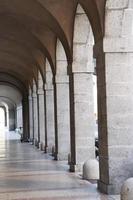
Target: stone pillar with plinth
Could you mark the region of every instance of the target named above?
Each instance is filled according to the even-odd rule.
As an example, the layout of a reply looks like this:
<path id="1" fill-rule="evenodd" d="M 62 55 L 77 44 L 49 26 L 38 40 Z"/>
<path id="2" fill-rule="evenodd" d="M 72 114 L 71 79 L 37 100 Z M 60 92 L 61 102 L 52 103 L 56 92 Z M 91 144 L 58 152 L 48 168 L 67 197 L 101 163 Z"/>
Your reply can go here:
<path id="1" fill-rule="evenodd" d="M 31 90 L 30 89 L 29 98 L 29 127 L 30 137 L 30 141 L 33 142 L 34 135 L 33 132 L 34 131 L 33 128 L 33 102 Z"/>
<path id="2" fill-rule="evenodd" d="M 39 118 L 39 127 L 40 137 L 40 141 L 39 146 L 40 150 L 45 151 L 45 109 L 44 94 L 44 90 L 41 88 L 39 88 L 38 91 L 38 102 L 39 106 L 38 104 Z"/>
<path id="3" fill-rule="evenodd" d="M 34 83 L 33 88 L 33 92 L 32 96 L 33 100 L 33 111 L 34 109 L 33 113 L 34 117 L 33 115 L 34 119 L 34 121 L 33 119 L 34 123 L 33 125 L 34 127 L 34 145 L 37 146 L 38 146 L 38 100 L 36 90 L 36 86 Z"/>
<path id="4" fill-rule="evenodd" d="M 55 86 L 56 92 L 56 96 L 57 120 L 57 129 L 55 155 L 55 159 L 58 160 L 68 160 L 68 155 L 70 152 L 70 117 L 69 90 L 69 77 L 67 74 L 67 69 L 68 65 L 66 57 L 65 52 L 62 45 L 60 41 L 57 41 L 57 51 L 56 53 L 57 57 L 55 82 L 56 88 Z"/>
<path id="5" fill-rule="evenodd" d="M 95 159 L 95 129 L 96 123 L 94 113 L 94 105 L 93 82 L 94 67 L 93 52 L 93 48 L 94 40 L 92 30 L 87 17 L 83 9 L 79 6 L 78 6 L 76 15 L 75 20 L 74 37 L 73 50 L 73 61 L 71 71 L 69 71 L 70 87 L 70 103 L 71 137 L 71 154 L 70 171 L 82 171 L 83 163 L 90 159 Z"/>
<path id="6" fill-rule="evenodd" d="M 100 42 L 96 44 L 94 49 L 96 53 L 102 52 L 102 47 L 104 53 L 103 55 L 99 53 L 97 57 L 98 90 L 99 134 L 99 151 L 100 173 L 100 179 L 98 185 L 99 190 L 104 193 L 111 194 L 119 194 L 121 187 L 126 179 L 133 176 L 133 161 L 132 157 L 133 153 L 133 33 L 131 24 L 133 24 L 133 12 L 132 5 L 131 1 L 124 1 L 122 5 L 120 1 L 116 3 L 112 0 L 113 1 L 107 1 L 106 10 L 105 36 L 103 42 L 101 40 L 101 51 L 100 51 Z"/>
<path id="7" fill-rule="evenodd" d="M 46 102 L 46 123 L 47 131 L 46 140 L 47 144 L 46 146 L 46 150 L 48 153 L 52 153 L 52 152 L 55 147 L 55 127 L 54 110 L 54 94 L 53 81 L 53 77 L 51 68 L 49 63 L 47 59 L 46 61 L 46 82 L 45 86 Z"/>

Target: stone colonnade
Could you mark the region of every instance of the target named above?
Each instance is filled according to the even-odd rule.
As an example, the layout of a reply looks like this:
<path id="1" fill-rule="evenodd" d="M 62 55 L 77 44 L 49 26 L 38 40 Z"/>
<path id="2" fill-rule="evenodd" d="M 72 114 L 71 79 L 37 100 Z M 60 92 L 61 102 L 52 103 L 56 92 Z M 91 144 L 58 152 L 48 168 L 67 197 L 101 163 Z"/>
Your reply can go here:
<path id="1" fill-rule="evenodd" d="M 29 96 L 30 114 L 30 137 L 38 147 L 43 143 L 43 148 L 40 148 L 46 152 L 54 154 L 54 158 L 58 160 L 66 160 L 69 154 L 69 162 L 71 171 L 81 170 L 84 162 L 89 159 L 95 159 L 95 147 L 94 143 L 95 139 L 94 132 L 95 122 L 93 109 L 94 105 L 93 92 L 93 76 L 94 70 L 92 32 L 86 16 L 82 9 L 78 7 L 75 19 L 75 28 L 73 48 L 73 62 L 67 61 L 61 42 L 57 41 L 56 69 L 56 73 L 53 74 L 48 60 L 46 61 L 45 82 L 39 77 L 42 82 L 41 86 L 34 81 L 32 91 Z M 133 160 L 132 162 L 133 147 L 132 143 L 133 133 L 132 119 L 133 115 L 132 87 L 133 73 L 132 62 L 133 64 L 133 56 L 132 27 L 128 24 L 133 24 L 132 4 L 130 0 L 119 8 L 118 3 L 110 4 L 111 0 L 107 4 L 106 14 L 105 31 L 104 39 L 95 43 L 94 48 L 94 55 L 96 60 L 96 64 L 98 95 L 98 121 L 99 143 L 99 155 L 100 177 L 98 184 L 100 191 L 110 194 L 116 194 L 120 192 L 121 186 L 126 179 L 133 176 Z M 115 19 L 115 24 L 110 22 Z M 86 36 L 83 36 L 83 30 Z"/>

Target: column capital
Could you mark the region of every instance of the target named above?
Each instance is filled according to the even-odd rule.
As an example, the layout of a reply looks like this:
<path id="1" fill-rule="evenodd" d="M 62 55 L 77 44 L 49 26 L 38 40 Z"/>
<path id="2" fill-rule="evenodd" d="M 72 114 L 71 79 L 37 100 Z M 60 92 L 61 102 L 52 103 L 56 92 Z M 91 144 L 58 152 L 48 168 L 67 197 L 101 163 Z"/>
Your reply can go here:
<path id="1" fill-rule="evenodd" d="M 51 83 L 46 83 L 45 85 L 45 89 L 46 91 L 51 90 L 53 90 L 53 84 Z"/>
<path id="2" fill-rule="evenodd" d="M 37 92 L 38 95 L 44 95 L 44 90 L 41 88 L 39 88 Z"/>
<path id="3" fill-rule="evenodd" d="M 32 98 L 37 98 L 37 93 L 33 93 L 32 96 Z"/>
<path id="4" fill-rule="evenodd" d="M 77 74 L 82 74 L 80 75 L 84 74 L 88 74 L 93 75 L 94 74 L 94 70 L 93 72 L 80 72 L 76 71 L 78 72 L 69 72 L 69 76 L 68 74 L 69 78 L 71 78 L 69 77 Z M 70 82 L 70 79 L 69 80 Z"/>

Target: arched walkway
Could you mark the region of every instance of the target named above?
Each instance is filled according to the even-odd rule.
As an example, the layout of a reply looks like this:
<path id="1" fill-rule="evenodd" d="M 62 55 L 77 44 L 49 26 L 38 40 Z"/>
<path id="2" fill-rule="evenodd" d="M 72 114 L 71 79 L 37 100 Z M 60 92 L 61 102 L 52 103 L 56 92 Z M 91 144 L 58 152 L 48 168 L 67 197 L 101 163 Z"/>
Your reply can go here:
<path id="1" fill-rule="evenodd" d="M 6 134 L 13 135 L 15 140 L 15 134 L 19 133 L 20 140 L 10 141 L 10 136 L 8 140 L 0 139 L 0 172 L 2 179 L 0 179 L 0 195 L 8 195 L 0 198 L 8 198 L 9 193 L 22 196 L 22 190 L 25 196 L 20 199 L 26 199 L 26 194 L 28 199 L 94 199 L 119 199 L 119 196 L 108 196 L 100 194 L 99 192 L 110 195 L 120 195 L 121 187 L 128 178 L 133 177 L 133 122 L 133 26 L 133 5 L 132 0 L 30 0 L 17 1 L 19 0 L 8 0 L 4 1 L 0 1 L 0 109 L 2 109 L 2 118 L 0 121 L 6 129 Z M 21 197 L 12 197 L 8 199 L 18 199 Z M 4 136 L 4 131 L 0 130 Z M 86 181 L 81 178 L 88 179 Z"/>

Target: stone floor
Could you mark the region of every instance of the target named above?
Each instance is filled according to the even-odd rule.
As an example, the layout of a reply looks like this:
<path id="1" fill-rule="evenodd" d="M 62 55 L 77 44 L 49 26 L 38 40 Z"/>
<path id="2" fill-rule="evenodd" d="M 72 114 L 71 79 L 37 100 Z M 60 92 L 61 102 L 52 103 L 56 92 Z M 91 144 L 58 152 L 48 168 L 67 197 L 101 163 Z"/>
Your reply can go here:
<path id="1" fill-rule="evenodd" d="M 97 193 L 96 185 L 83 180 L 80 175 L 68 172 L 68 167 L 66 163 L 62 162 L 53 161 L 51 157 L 38 150 L 31 145 L 24 143 L 20 143 L 19 140 L 14 140 L 14 136 L 12 131 L 12 133 L 6 133 L 6 137 L 0 137 L 0 199 L 3 200 L 120 200 L 119 196 L 108 196 Z M 1 132 L 0 136 L 2 136 Z"/>

